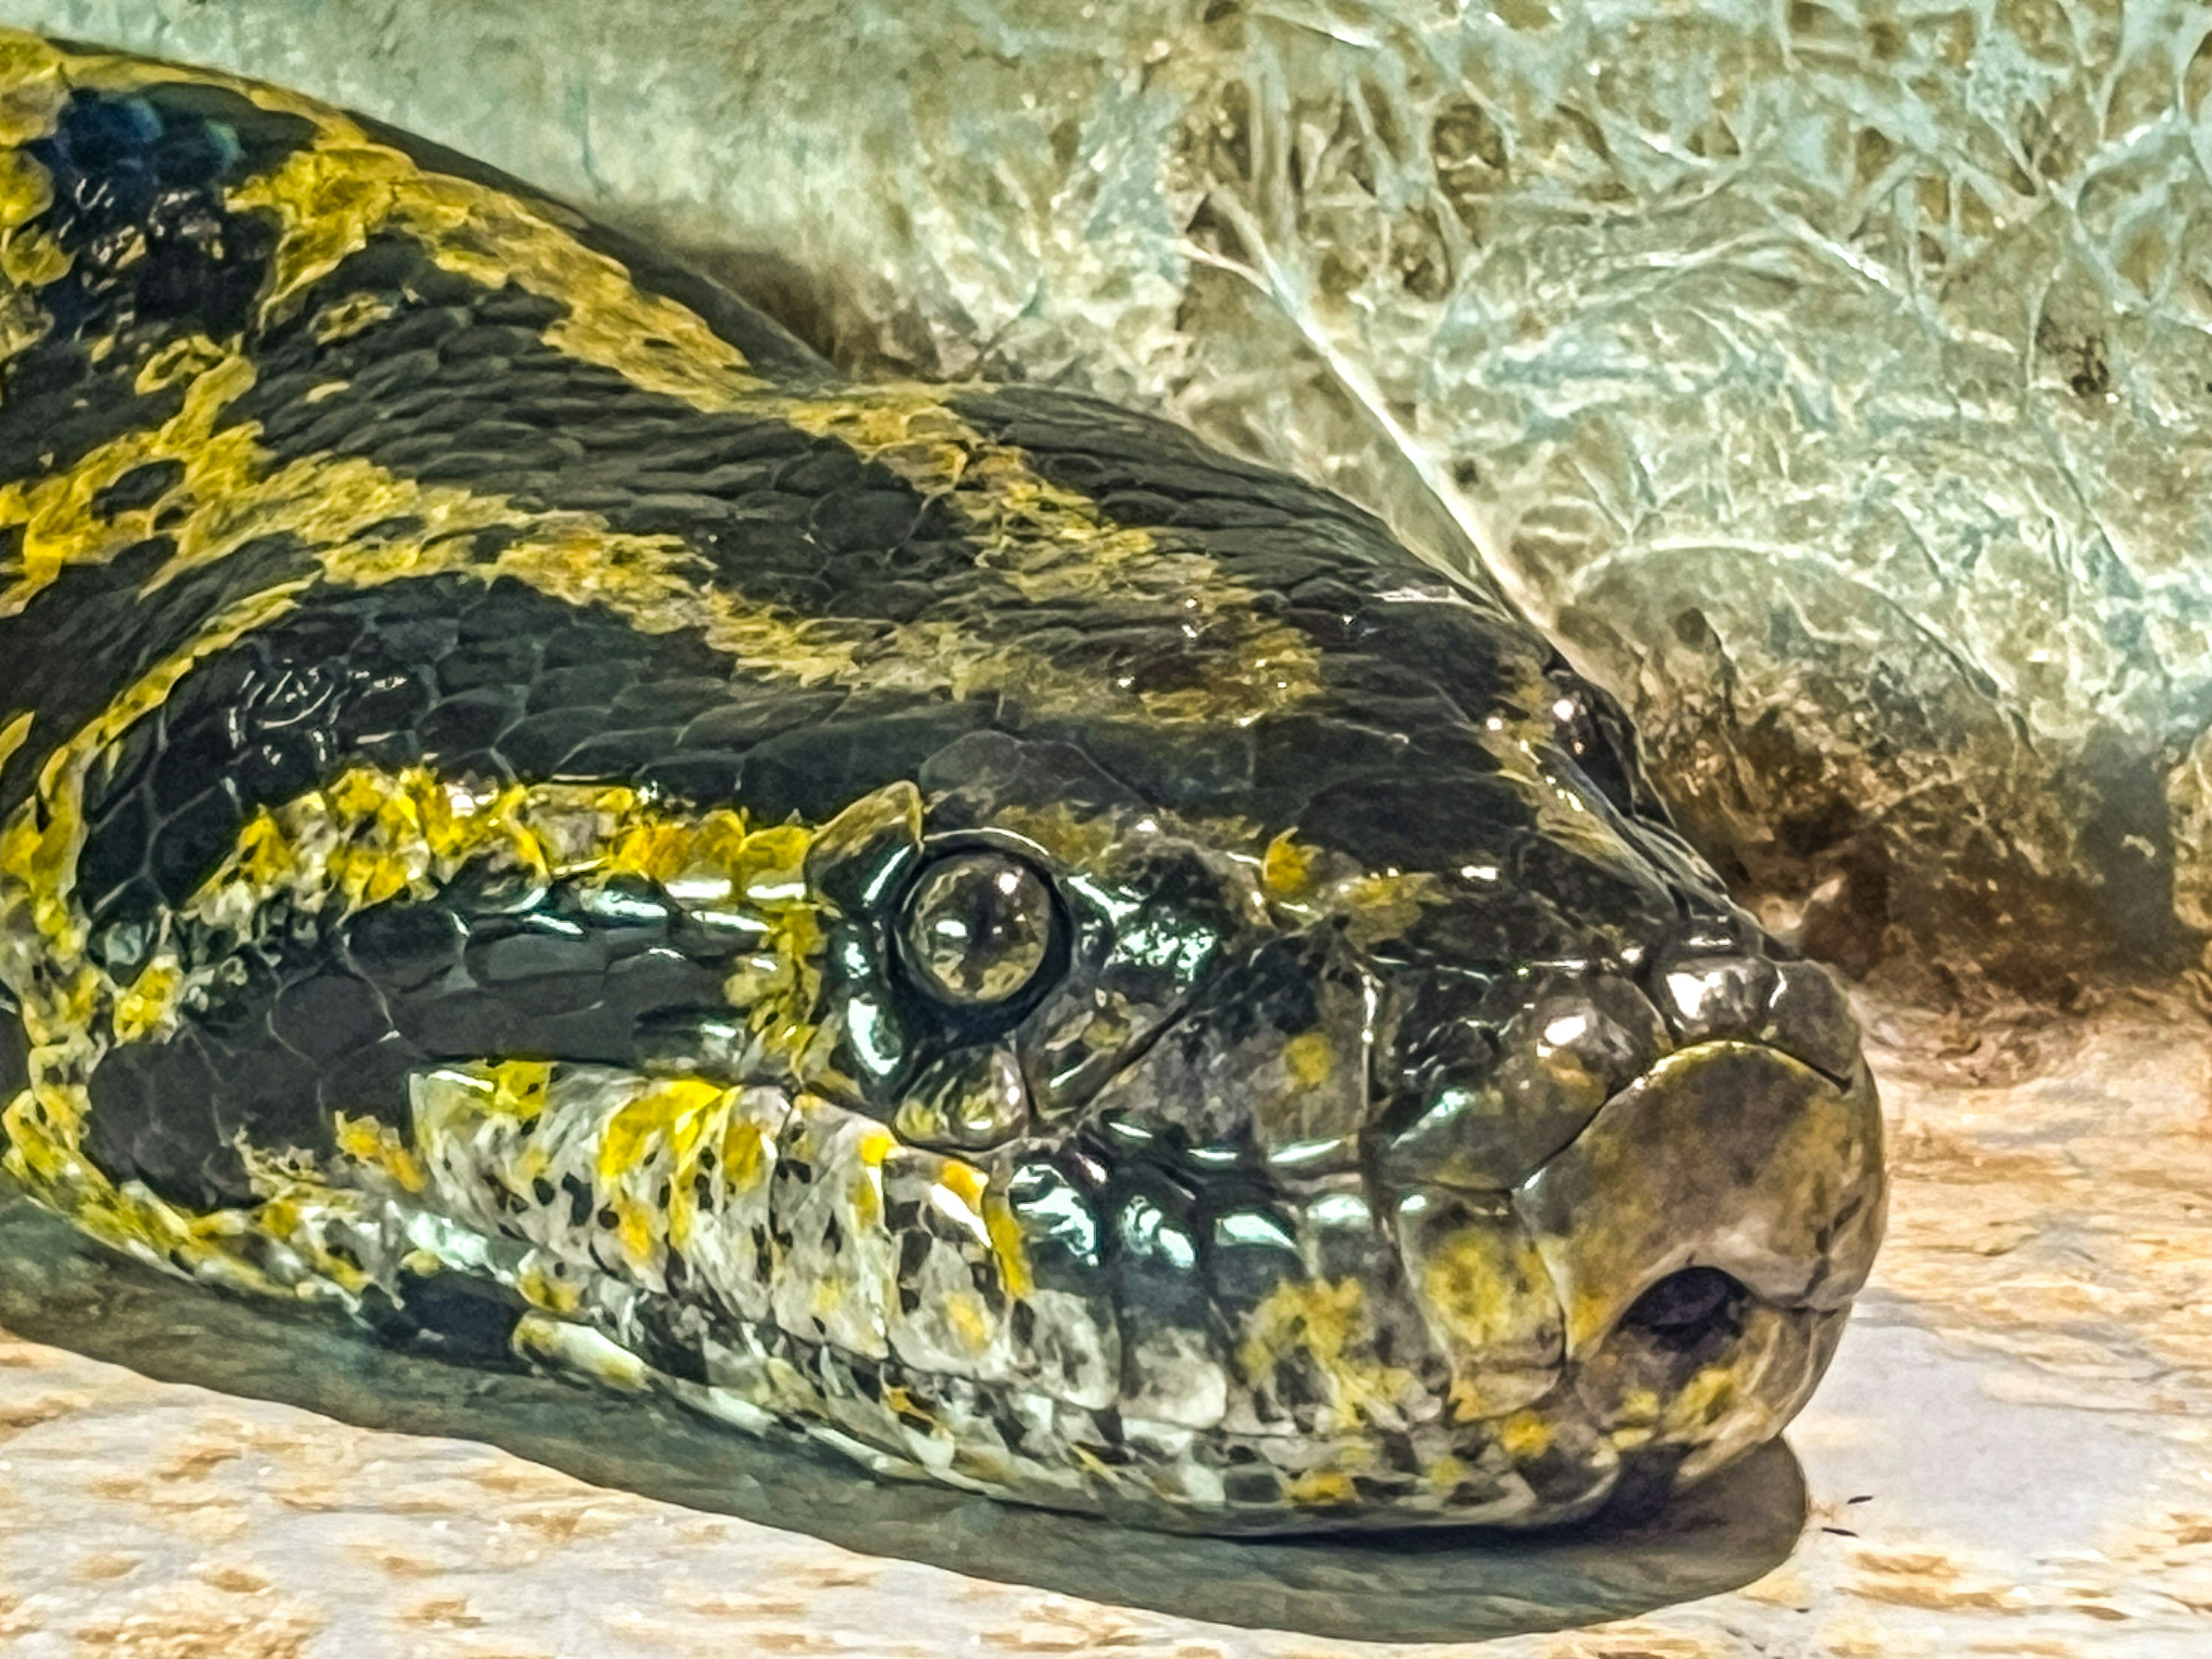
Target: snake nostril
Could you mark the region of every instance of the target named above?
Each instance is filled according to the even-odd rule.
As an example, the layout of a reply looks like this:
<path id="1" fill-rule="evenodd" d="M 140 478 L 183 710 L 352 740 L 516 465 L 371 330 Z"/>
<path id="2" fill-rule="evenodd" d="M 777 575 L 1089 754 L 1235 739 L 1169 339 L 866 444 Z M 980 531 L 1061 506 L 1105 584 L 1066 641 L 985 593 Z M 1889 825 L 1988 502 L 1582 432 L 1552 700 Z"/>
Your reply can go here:
<path id="1" fill-rule="evenodd" d="M 1650 1286 L 1624 1316 L 1621 1328 L 1640 1332 L 1660 1346 L 1680 1353 L 1715 1346 L 1740 1335 L 1749 1292 L 1739 1281 L 1718 1269 L 1700 1267 L 1677 1271 Z"/>

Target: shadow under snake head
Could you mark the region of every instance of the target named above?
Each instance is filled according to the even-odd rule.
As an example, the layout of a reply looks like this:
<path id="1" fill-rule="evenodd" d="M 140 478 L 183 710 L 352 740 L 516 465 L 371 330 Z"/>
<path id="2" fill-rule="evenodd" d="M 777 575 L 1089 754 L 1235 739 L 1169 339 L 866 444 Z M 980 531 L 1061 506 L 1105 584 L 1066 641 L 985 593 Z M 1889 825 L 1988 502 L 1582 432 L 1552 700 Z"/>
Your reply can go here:
<path id="1" fill-rule="evenodd" d="M 1823 1369 L 1881 1227 L 1879 1117 L 1850 1014 L 1829 978 L 1764 935 L 1665 823 L 1620 714 L 1499 598 L 1437 575 L 1346 502 L 1091 399 L 1025 388 L 853 386 L 742 303 L 471 164 L 265 87 L 5 37 L 0 66 L 16 88 L 0 497 L 0 1083 L 10 1170 L 95 1235 L 188 1273 L 342 1304 L 386 1334 L 483 1361 L 524 1357 L 661 1387 L 745 1425 L 793 1424 L 870 1463 L 1033 1501 L 1213 1528 L 1556 1520 L 1703 1473 L 1779 1431 Z"/>

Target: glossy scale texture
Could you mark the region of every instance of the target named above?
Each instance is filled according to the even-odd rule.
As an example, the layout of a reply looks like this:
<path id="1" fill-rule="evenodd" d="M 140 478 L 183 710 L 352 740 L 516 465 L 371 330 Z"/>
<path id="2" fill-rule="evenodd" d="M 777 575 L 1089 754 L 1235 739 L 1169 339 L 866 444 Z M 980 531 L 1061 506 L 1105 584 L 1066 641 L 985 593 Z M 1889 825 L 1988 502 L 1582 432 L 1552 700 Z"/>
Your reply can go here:
<path id="1" fill-rule="evenodd" d="M 1880 1123 L 1848 1007 L 1827 975 L 1763 936 L 1663 820 L 1620 714 L 1498 596 L 1446 580 L 1345 502 L 1099 402 L 1026 387 L 852 386 L 740 301 L 462 160 L 267 87 L 0 36 L 0 980 L 13 1006 L 0 1054 L 9 1170 L 98 1237 L 214 1282 L 339 1304 L 386 1337 L 481 1364 L 538 1363 L 668 1390 L 745 1426 L 794 1425 L 877 1468 L 1169 1527 L 1261 1530 L 1443 1521 L 1538 1524 L 1699 1476 L 1779 1431 L 1824 1368 L 1882 1225 Z"/>

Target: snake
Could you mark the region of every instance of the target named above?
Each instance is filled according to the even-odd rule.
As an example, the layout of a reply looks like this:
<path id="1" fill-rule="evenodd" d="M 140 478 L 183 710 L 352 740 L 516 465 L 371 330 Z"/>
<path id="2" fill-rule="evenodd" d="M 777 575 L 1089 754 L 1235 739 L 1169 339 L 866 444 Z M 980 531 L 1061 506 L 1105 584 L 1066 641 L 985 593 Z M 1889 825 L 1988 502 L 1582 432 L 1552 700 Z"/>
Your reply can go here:
<path id="1" fill-rule="evenodd" d="M 834 1449 L 866 1471 L 1164 1529 L 1230 1533 L 1565 1522 L 1696 1482 L 1779 1434 L 1827 1367 L 1884 1225 L 1881 1110 L 1847 996 L 1829 973 L 1764 930 L 1674 828 L 1622 711 L 1490 583 L 1434 568 L 1340 497 L 1081 392 L 1022 384 L 856 382 L 736 294 L 552 198 L 374 119 L 237 77 L 11 32 L 0 35 L 0 1103 L 9 1179 L 99 1243 L 219 1290 L 300 1304 L 462 1366 L 541 1369 Z"/>

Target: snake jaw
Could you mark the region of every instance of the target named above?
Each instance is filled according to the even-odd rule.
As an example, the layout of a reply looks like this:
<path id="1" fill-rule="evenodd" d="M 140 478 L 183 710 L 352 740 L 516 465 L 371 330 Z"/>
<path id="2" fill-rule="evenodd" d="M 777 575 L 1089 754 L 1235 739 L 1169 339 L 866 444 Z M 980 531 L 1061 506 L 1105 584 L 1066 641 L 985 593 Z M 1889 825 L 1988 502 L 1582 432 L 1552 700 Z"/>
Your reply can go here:
<path id="1" fill-rule="evenodd" d="M 1850 1299 L 1868 1277 L 1887 1212 L 1880 1110 L 1871 1076 L 1859 1062 L 1843 1084 L 1773 1045 L 1736 1038 L 1707 1038 L 1677 1049 L 1607 1103 L 1584 1132 L 1518 1188 L 1513 1203 L 1548 1272 L 1565 1315 L 1565 1356 L 1583 1405 L 1626 1451 L 1680 1462 L 1680 1478 L 1693 1478 L 1769 1437 L 1802 1403 L 1830 1358 Z"/>

